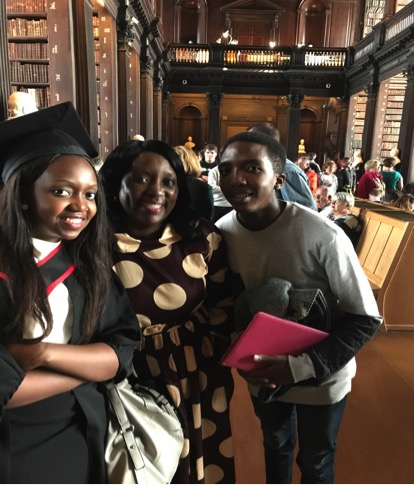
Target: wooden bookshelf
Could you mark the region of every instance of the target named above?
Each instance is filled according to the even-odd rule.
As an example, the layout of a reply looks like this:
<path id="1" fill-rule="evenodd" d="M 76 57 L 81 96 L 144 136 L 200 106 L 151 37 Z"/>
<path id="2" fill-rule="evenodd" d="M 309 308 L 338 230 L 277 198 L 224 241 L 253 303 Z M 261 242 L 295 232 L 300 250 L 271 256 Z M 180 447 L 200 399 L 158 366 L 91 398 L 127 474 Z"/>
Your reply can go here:
<path id="1" fill-rule="evenodd" d="M 375 25 L 376 25 L 382 20 L 384 16 L 385 4 L 385 0 L 367 0 L 366 2 L 364 22 L 364 36 L 370 33 Z"/>
<path id="2" fill-rule="evenodd" d="M 401 74 L 386 81 L 384 87 L 384 99 L 383 103 L 385 107 L 384 117 L 383 121 L 380 151 L 380 155 L 381 159 L 390 156 L 390 149 L 398 147 L 399 138 L 404 101 L 405 93 L 407 82 L 406 78 Z"/>
<path id="3" fill-rule="evenodd" d="M 352 109 L 351 132 L 352 133 L 351 138 L 352 138 L 351 145 L 350 149 L 361 148 L 362 146 L 362 140 L 365 120 L 367 99 L 367 94 L 363 91 L 359 92 L 359 93 L 352 97 L 352 101 L 351 105 Z"/>
<path id="4" fill-rule="evenodd" d="M 7 20 L 7 34 L 10 78 L 11 84 L 11 92 L 20 91 L 26 91 L 34 97 L 38 108 L 50 105 L 49 60 L 48 27 L 47 22 L 47 4 L 45 0 L 22 1 L 16 0 L 7 0 L 6 4 Z"/>
<path id="5" fill-rule="evenodd" d="M 69 27 L 70 9 L 69 0 L 59 0 L 59 2 L 48 2 L 44 0 L 6 0 L 8 58 L 10 77 L 11 91 L 26 91 L 33 95 L 39 108 L 74 99 L 73 69 L 71 33 Z"/>
<path id="6" fill-rule="evenodd" d="M 116 123 L 116 83 L 114 79 L 114 74 L 116 71 L 116 27 L 115 20 L 111 14 L 102 6 L 98 2 L 94 1 L 92 15 L 95 58 L 95 64 L 98 117 L 98 129 L 99 149 L 100 157 L 104 160 L 116 145 L 117 140 Z"/>
<path id="7" fill-rule="evenodd" d="M 100 50 L 99 27 L 99 20 L 98 7 L 94 1 L 93 8 L 92 20 L 93 26 L 94 48 L 95 74 L 96 78 L 97 107 L 98 125 L 99 153 L 101 153 L 101 128 L 100 105 L 100 67 L 101 55 Z"/>

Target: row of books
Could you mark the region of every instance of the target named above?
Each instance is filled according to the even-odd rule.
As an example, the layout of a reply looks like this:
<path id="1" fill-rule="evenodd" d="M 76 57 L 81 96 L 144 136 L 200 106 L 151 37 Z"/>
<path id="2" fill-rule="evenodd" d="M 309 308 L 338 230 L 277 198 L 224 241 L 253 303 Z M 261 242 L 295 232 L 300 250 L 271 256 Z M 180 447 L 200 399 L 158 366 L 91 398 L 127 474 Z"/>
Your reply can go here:
<path id="1" fill-rule="evenodd" d="M 47 37 L 48 33 L 47 26 L 47 20 L 45 19 L 34 20 L 17 18 L 15 19 L 9 19 L 7 22 L 7 32 L 9 37 Z"/>
<path id="2" fill-rule="evenodd" d="M 47 65 L 42 64 L 38 64 L 24 63 L 11 61 L 9 64 L 10 78 L 12 82 L 25 83 L 40 83 L 45 84 L 49 83 L 49 69 Z"/>
<path id="3" fill-rule="evenodd" d="M 401 120 L 402 114 L 402 113 L 391 114 L 387 113 L 385 115 L 385 121 L 396 121 Z"/>
<path id="4" fill-rule="evenodd" d="M 400 121 L 390 120 L 385 120 L 384 123 L 384 127 L 394 128 L 398 128 L 399 129 L 401 125 L 401 123 Z"/>
<path id="5" fill-rule="evenodd" d="M 33 60 L 45 59 L 45 60 L 49 59 L 49 45 L 46 43 L 18 43 L 10 42 L 8 45 L 9 52 L 9 56 L 10 60 L 17 59 L 35 59 Z"/>
<path id="6" fill-rule="evenodd" d="M 398 142 L 399 135 L 385 134 L 383 131 L 382 139 L 383 143 L 388 142 L 394 142 L 394 143 Z"/>
<path id="7" fill-rule="evenodd" d="M 392 134 L 393 135 L 399 135 L 399 130 L 400 126 L 396 127 L 390 127 L 384 126 L 386 127 L 383 127 L 382 131 L 384 135 Z"/>
<path id="8" fill-rule="evenodd" d="M 381 147 L 382 150 L 389 150 L 393 148 L 395 148 L 396 142 L 398 142 L 398 136 L 396 139 L 391 142 L 387 142 L 383 141 Z"/>
<path id="9" fill-rule="evenodd" d="M 6 5 L 7 13 L 39 13 L 46 12 L 47 8 L 47 0 L 8 0 Z"/>

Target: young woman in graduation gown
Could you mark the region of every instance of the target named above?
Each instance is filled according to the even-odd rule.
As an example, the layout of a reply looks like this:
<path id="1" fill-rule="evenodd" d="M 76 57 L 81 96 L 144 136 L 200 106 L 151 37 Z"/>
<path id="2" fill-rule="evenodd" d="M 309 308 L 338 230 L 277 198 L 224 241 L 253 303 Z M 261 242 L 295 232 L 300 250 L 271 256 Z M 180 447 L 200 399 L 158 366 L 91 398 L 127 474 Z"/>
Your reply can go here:
<path id="1" fill-rule="evenodd" d="M 102 382 L 112 379 L 120 380 L 130 373 L 133 350 L 139 335 L 137 322 L 122 286 L 110 270 L 104 200 L 91 159 L 96 153 L 71 103 L 65 103 L 0 124 L 0 147 L 3 159 L 0 224 L 0 483 L 106 483 L 104 460 L 104 442 L 107 425 L 107 405 Z"/>

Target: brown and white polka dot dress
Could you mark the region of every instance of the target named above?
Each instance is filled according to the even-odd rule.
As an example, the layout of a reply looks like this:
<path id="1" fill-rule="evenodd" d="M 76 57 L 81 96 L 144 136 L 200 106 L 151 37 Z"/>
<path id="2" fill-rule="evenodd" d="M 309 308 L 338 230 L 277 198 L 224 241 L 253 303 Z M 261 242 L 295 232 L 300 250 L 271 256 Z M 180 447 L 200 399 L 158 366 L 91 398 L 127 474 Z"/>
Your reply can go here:
<path id="1" fill-rule="evenodd" d="M 160 239 L 136 240 L 125 234 L 116 234 L 115 264 L 114 268 L 126 288 L 144 333 L 143 346 L 134 353 L 134 369 L 140 381 L 154 380 L 158 388 L 169 396 L 177 408 L 184 429 L 185 441 L 182 457 L 174 481 L 178 483 L 235 483 L 234 463 L 229 416 L 229 403 L 233 390 L 233 383 L 230 370 L 219 365 L 219 358 L 230 343 L 230 335 L 233 331 L 233 302 L 226 279 L 227 270 L 223 240 L 217 229 L 209 221 L 201 220 L 198 225 L 203 237 L 194 242 L 184 242 L 169 224 Z"/>

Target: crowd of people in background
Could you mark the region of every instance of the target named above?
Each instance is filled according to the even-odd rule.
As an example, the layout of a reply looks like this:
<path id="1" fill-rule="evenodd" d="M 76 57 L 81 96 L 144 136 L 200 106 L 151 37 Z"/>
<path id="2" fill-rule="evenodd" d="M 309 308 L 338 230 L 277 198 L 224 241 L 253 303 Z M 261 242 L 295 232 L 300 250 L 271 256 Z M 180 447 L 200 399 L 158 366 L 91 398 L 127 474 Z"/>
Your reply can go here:
<path id="1" fill-rule="evenodd" d="M 371 159 L 363 163 L 360 149 L 354 151 L 353 157 L 341 157 L 339 153 L 325 156 L 325 160 L 319 170 L 315 168 L 315 153 L 300 154 L 295 162 L 304 172 L 308 178 L 311 191 L 315 198 L 318 211 L 321 216 L 329 218 L 343 228 L 356 247 L 361 227 L 358 217 L 351 212 L 355 204 L 355 198 L 368 200 L 375 203 L 386 204 L 408 211 L 412 211 L 414 207 L 411 200 L 412 184 L 404 186 L 402 174 L 398 171 L 400 160 L 397 156 L 388 156 L 381 161 L 377 159 Z M 397 155 L 396 150 L 390 151 Z"/>
<path id="2" fill-rule="evenodd" d="M 391 150 L 390 155 L 382 160 L 373 159 L 363 162 L 360 149 L 355 149 L 351 157 L 342 157 L 339 152 L 325 155 L 324 160 L 318 163 L 317 154 L 313 152 L 306 153 L 303 139 L 298 149 L 298 156 L 294 162 L 287 159 L 285 167 L 286 182 L 276 191 L 279 199 L 298 203 L 318 211 L 320 215 L 333 221 L 343 229 L 356 247 L 361 227 L 359 220 L 352 212 L 355 202 L 355 197 L 377 203 L 392 205 L 403 210 L 412 211 L 413 205 L 410 194 L 413 195 L 412 184 L 404 186 L 402 174 L 398 171 L 400 161 L 397 150 Z M 215 144 L 206 143 L 204 147 L 198 151 L 199 166 L 197 169 L 198 179 L 207 182 L 212 191 L 213 201 L 213 208 L 209 219 L 215 222 L 233 209 L 221 191 L 219 169 L 220 155 L 219 150 Z M 275 126 L 267 122 L 260 122 L 250 127 L 248 131 L 262 132 L 279 142 L 279 132 Z M 176 147 L 185 165 L 187 156 L 183 152 L 184 147 Z M 201 201 L 194 202 L 202 196 L 200 192 L 193 194 L 193 204 L 202 204 Z M 205 212 L 199 207 L 199 214 L 205 217 Z M 203 195 L 203 200 L 207 198 Z"/>

